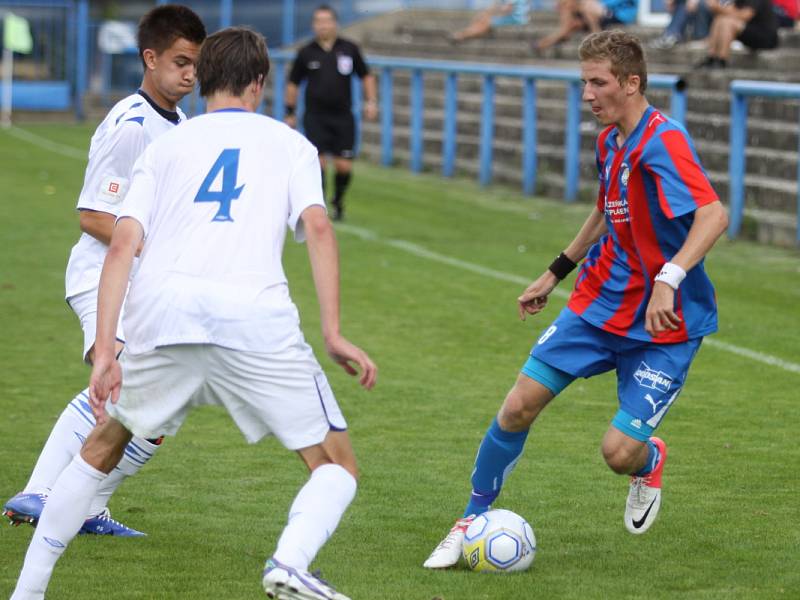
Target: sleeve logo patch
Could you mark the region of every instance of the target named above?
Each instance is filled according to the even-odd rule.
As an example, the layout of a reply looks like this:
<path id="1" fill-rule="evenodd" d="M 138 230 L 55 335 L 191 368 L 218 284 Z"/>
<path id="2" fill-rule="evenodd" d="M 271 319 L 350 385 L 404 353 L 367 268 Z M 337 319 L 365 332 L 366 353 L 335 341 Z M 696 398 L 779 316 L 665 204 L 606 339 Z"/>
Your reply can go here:
<path id="1" fill-rule="evenodd" d="M 100 186 L 99 195 L 102 200 L 109 203 L 118 203 L 122 201 L 128 188 L 128 179 L 117 176 L 106 176 L 102 181 Z"/>

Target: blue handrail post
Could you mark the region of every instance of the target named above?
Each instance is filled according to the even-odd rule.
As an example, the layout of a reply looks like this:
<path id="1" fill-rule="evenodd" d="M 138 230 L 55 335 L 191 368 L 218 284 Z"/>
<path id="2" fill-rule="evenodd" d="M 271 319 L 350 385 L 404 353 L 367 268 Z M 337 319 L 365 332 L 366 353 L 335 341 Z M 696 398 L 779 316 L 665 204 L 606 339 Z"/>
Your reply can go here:
<path id="1" fill-rule="evenodd" d="M 746 143 L 747 117 L 748 100 L 746 96 L 733 92 L 731 100 L 730 117 L 729 162 L 729 201 L 731 214 L 728 231 L 728 235 L 731 239 L 736 238 L 740 231 L 743 218 L 744 202 L 745 148 Z"/>
<path id="2" fill-rule="evenodd" d="M 274 62 L 273 75 L 273 90 L 272 101 L 273 99 L 272 113 L 274 118 L 279 121 L 283 121 L 285 114 L 284 96 L 286 76 L 285 71 L 286 60 L 282 58 L 273 58 Z"/>
<path id="3" fill-rule="evenodd" d="M 411 75 L 411 114 L 410 118 L 411 122 L 410 149 L 411 156 L 410 163 L 411 170 L 416 173 L 420 172 L 422 168 L 423 154 L 423 73 L 421 69 L 413 69 Z"/>
<path id="4" fill-rule="evenodd" d="M 393 160 L 393 76 L 391 67 L 384 67 L 381 71 L 380 83 L 381 87 L 380 99 L 381 105 L 381 161 L 384 166 L 390 166 Z"/>
<path id="5" fill-rule="evenodd" d="M 533 195 L 535 191 L 537 170 L 537 111 L 536 80 L 532 78 L 524 78 L 523 83 L 523 190 L 526 195 Z"/>
<path id="6" fill-rule="evenodd" d="M 684 126 L 686 123 L 687 101 L 685 89 L 684 88 L 685 84 L 680 79 L 672 89 L 670 101 L 670 116 Z"/>
<path id="7" fill-rule="evenodd" d="M 442 174 L 446 177 L 451 177 L 454 173 L 456 149 L 456 126 L 457 104 L 457 73 L 446 73 L 445 84 L 444 119 L 443 124 L 443 145 Z"/>
<path id="8" fill-rule="evenodd" d="M 75 114 L 77 119 L 82 121 L 85 117 L 85 113 L 83 104 L 85 92 L 87 88 L 88 75 L 87 71 L 88 67 L 88 59 L 89 41 L 88 37 L 89 17 L 88 0 L 80 0 L 77 2 L 76 19 L 76 73 L 74 97 L 75 99 Z"/>
<path id="9" fill-rule="evenodd" d="M 351 81 L 352 112 L 354 117 L 355 131 L 354 152 L 357 157 L 360 149 L 362 126 L 363 104 L 361 80 L 352 76 Z"/>
<path id="10" fill-rule="evenodd" d="M 283 15 L 282 26 L 282 46 L 288 46 L 292 44 L 294 40 L 294 22 L 295 18 L 294 13 L 294 0 L 283 0 L 283 7 L 282 11 Z"/>
<path id="11" fill-rule="evenodd" d="M 481 185 L 487 185 L 491 182 L 492 176 L 492 147 L 494 135 L 494 102 L 496 85 L 494 75 L 485 75 L 483 83 L 483 95 L 481 129 L 480 154 L 480 165 L 479 180 Z"/>
<path id="12" fill-rule="evenodd" d="M 231 26 L 232 22 L 233 4 L 233 0 L 220 0 L 220 28 L 226 28 Z"/>
<path id="13" fill-rule="evenodd" d="M 581 86 L 580 82 L 569 82 L 568 92 L 567 125 L 565 136 L 565 164 L 564 168 L 565 186 L 565 201 L 570 202 L 576 201 L 579 181 L 580 145 L 580 114 Z"/>
<path id="14" fill-rule="evenodd" d="M 342 4 L 341 17 L 341 22 L 346 25 L 347 24 L 354 20 L 354 0 L 344 0 Z"/>

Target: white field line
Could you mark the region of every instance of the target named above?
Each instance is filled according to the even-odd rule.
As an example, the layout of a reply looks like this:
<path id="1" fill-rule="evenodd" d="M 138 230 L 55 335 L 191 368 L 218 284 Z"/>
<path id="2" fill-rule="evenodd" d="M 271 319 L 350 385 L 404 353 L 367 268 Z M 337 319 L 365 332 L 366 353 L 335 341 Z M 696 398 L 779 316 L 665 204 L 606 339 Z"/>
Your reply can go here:
<path id="1" fill-rule="evenodd" d="M 532 280 L 517 275 L 496 270 L 434 252 L 416 244 L 404 240 L 390 239 L 382 239 L 374 231 L 345 224 L 337 224 L 337 231 L 358 237 L 363 240 L 379 243 L 419 257 L 497 280 L 513 283 L 526 287 Z M 742 347 L 713 338 L 706 337 L 702 343 L 710 347 L 790 372 L 800 374 L 800 364 L 795 363 L 761 352 Z M 569 292 L 563 289 L 556 288 L 552 294 L 565 299 L 569 296 Z"/>
<path id="2" fill-rule="evenodd" d="M 84 161 L 88 160 L 88 152 L 84 150 L 80 150 L 71 146 L 59 143 L 49 139 L 20 128 L 13 126 L 3 131 L 16 138 L 56 154 L 70 158 Z"/>

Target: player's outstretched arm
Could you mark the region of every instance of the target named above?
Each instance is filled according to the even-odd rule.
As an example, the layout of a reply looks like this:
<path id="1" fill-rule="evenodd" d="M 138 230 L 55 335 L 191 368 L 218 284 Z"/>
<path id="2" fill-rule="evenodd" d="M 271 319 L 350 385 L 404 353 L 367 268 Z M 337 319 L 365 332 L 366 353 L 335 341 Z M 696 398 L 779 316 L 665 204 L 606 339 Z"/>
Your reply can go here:
<path id="1" fill-rule="evenodd" d="M 301 216 L 316 290 L 320 307 L 322 329 L 328 354 L 350 375 L 360 374 L 359 383 L 367 389 L 371 389 L 374 385 L 377 377 L 377 367 L 365 352 L 342 336 L 340 332 L 339 313 L 339 272 L 338 249 L 333 228 L 323 207 L 315 205 L 304 210 Z"/>
<path id="2" fill-rule="evenodd" d="M 139 222 L 131 218 L 122 218 L 115 228 L 105 260 L 99 284 L 95 358 L 90 380 L 90 402 L 98 423 L 102 424 L 106 421 L 105 403 L 110 395 L 113 403 L 117 401 L 121 384 L 121 371 L 115 355 L 117 325 L 128 284 L 132 263 L 138 247 L 143 238 L 143 230 Z"/>
<path id="3" fill-rule="evenodd" d="M 727 213 L 721 202 L 716 201 L 698 208 L 695 212 L 694 220 L 683 245 L 670 261 L 673 270 L 676 266 L 679 274 L 682 270 L 683 276 L 702 260 L 722 234 L 726 231 L 728 224 Z M 655 281 L 645 316 L 645 330 L 654 337 L 667 330 L 678 330 L 681 320 L 674 309 L 675 291 L 680 280 L 673 287 L 664 281 Z"/>
<path id="4" fill-rule="evenodd" d="M 527 287 L 517 300 L 520 319 L 524 321 L 527 314 L 534 315 L 543 310 L 547 304 L 548 296 L 561 280 L 550 266 L 536 280 Z M 576 236 L 563 252 L 568 262 L 572 263 L 572 267 L 585 257 L 590 247 L 598 241 L 607 231 L 603 213 L 595 208 L 587 218 Z"/>

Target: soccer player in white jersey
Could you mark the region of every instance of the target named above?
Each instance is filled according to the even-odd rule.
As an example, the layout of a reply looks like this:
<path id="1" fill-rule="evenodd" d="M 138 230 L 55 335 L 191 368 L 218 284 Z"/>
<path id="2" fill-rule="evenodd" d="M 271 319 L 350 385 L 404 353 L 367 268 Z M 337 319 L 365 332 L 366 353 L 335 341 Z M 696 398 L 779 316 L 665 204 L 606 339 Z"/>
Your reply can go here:
<path id="1" fill-rule="evenodd" d="M 322 329 L 328 354 L 368 390 L 375 384 L 378 369 L 365 352 L 341 336 L 339 325 L 339 274 L 337 245 L 322 196 L 317 150 L 300 134 L 267 116 L 255 114 L 270 66 L 263 36 L 247 28 L 229 28 L 211 35 L 202 46 L 196 74 L 209 111 L 155 140 L 135 164 L 131 185 L 119 215 L 101 275 L 98 304 L 96 354 L 90 382 L 90 400 L 98 422 L 81 451 L 56 481 L 33 537 L 12 600 L 42 599 L 55 563 L 77 531 L 98 486 L 117 463 L 133 434 L 146 438 L 176 434 L 191 407 L 208 404 L 223 405 L 251 444 L 269 433 L 298 454 L 312 474 L 291 505 L 288 522 L 261 576 L 269 598 L 347 600 L 327 583 L 308 572 L 309 564 L 334 530 L 356 491 L 356 463 L 343 416 L 326 378 L 300 330 L 298 312 L 291 299 L 281 261 L 287 226 L 307 246 L 320 308 Z M 124 300 L 127 344 L 118 361 L 115 343 L 117 321 Z M 141 260 L 125 298 L 135 254 L 141 245 Z"/>
<path id="2" fill-rule="evenodd" d="M 66 273 L 66 300 L 78 317 L 84 333 L 83 359 L 91 365 L 94 356 L 97 292 L 101 270 L 116 218 L 128 188 L 133 165 L 146 147 L 155 139 L 186 119 L 176 104 L 194 87 L 196 58 L 206 33 L 203 23 L 195 13 L 185 6 L 165 5 L 151 10 L 142 19 L 138 28 L 138 47 L 145 70 L 140 90 L 115 104 L 92 137 L 84 183 L 78 202 L 82 235 L 72 250 Z M 95 424 L 87 389 L 79 393 L 68 405 L 54 426 L 25 488 L 6 503 L 3 510 L 13 523 L 36 523 L 55 480 L 78 452 Z M 152 456 L 161 443 L 159 439 L 135 438 L 131 441 L 113 472 L 104 482 L 90 506 L 81 533 L 127 536 L 144 535 L 110 518 L 107 504 L 112 494 L 125 478 L 137 472 Z M 117 351 L 121 350 L 125 337 L 120 327 L 117 332 Z"/>

